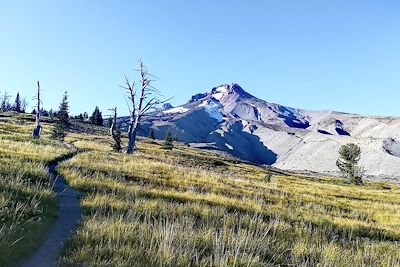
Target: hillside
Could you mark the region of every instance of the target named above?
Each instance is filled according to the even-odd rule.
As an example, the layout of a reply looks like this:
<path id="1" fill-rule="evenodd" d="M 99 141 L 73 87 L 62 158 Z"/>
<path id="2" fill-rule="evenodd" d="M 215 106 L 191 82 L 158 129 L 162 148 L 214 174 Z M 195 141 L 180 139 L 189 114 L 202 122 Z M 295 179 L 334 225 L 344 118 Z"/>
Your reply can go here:
<path id="1" fill-rule="evenodd" d="M 33 141 L 30 134 L 33 128 L 33 116 L 23 116 L 0 113 L 0 266 L 17 266 L 38 248 L 57 217 L 57 204 L 56 195 L 52 189 L 53 185 L 48 176 L 47 167 L 53 162 L 74 153 L 74 149 L 48 139 L 51 125 L 44 123 L 43 139 Z"/>
<path id="2" fill-rule="evenodd" d="M 330 111 L 310 111 L 292 108 L 268 102 L 251 95 L 236 84 L 218 86 L 205 93 L 194 95 L 186 104 L 176 107 L 168 106 L 163 110 L 154 113 L 142 127 L 141 134 L 146 137 L 151 127 L 155 131 L 156 138 L 163 139 L 167 130 L 178 136 L 180 140 L 205 149 L 223 151 L 232 155 L 251 162 L 261 164 L 269 164 L 281 169 L 309 173 L 318 173 L 326 175 L 337 176 L 338 172 L 335 163 L 340 146 L 351 142 L 360 145 L 362 152 L 360 163 L 365 171 L 365 175 L 373 180 L 400 181 L 400 118 L 363 116 Z"/>
<path id="3" fill-rule="evenodd" d="M 1 210 L 0 235 L 0 265 L 13 266 L 33 253 L 51 226 L 57 212 L 55 208 L 57 201 L 46 178 L 46 168 L 53 162 L 73 153 L 73 158 L 60 163 L 57 171 L 73 188 L 85 193 L 80 201 L 82 216 L 78 229 L 74 231 L 59 260 L 59 266 L 287 266 L 400 266 L 400 213 L 400 189 L 397 185 L 381 183 L 369 183 L 359 188 L 336 178 L 318 178 L 279 174 L 275 173 L 269 183 L 266 179 L 266 170 L 260 167 L 192 148 L 176 143 L 174 150 L 164 150 L 161 143 L 143 139 L 138 144 L 139 151 L 132 156 L 111 152 L 109 135 L 102 129 L 76 123 L 63 144 L 48 139 L 48 132 L 53 127 L 50 119 L 44 126 L 45 134 L 41 140 L 31 140 L 29 133 L 34 124 L 29 116 L 0 116 L 1 167 Z M 21 205 L 34 208 L 20 209 Z M 37 233 L 33 239 L 29 232 Z"/>

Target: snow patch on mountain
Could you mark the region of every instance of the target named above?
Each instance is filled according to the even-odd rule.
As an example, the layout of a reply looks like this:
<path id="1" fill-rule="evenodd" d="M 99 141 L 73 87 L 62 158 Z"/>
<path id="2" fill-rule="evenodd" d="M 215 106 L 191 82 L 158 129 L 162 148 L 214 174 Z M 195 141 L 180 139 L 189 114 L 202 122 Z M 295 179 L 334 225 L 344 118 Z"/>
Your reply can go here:
<path id="1" fill-rule="evenodd" d="M 234 150 L 233 146 L 227 143 L 225 143 L 225 145 L 228 149 L 233 150 Z"/>
<path id="2" fill-rule="evenodd" d="M 211 117 L 215 119 L 219 122 L 222 122 L 223 120 L 223 116 L 219 110 L 219 109 L 221 106 L 216 103 L 212 101 L 213 104 L 210 104 L 205 107 L 205 110 L 210 116 Z"/>
<path id="3" fill-rule="evenodd" d="M 213 98 L 216 100 L 220 101 L 223 97 L 225 95 L 228 93 L 228 88 L 230 88 L 230 87 L 226 85 L 223 85 L 213 89 L 211 93 L 212 93 L 211 96 Z"/>
<path id="4" fill-rule="evenodd" d="M 222 105 L 216 101 L 212 99 L 208 100 L 205 100 L 197 106 L 199 107 L 203 107 L 205 111 L 209 114 L 209 116 L 215 119 L 219 122 L 221 122 L 225 119 L 219 110 L 221 107 L 222 109 Z"/>
<path id="5" fill-rule="evenodd" d="M 175 108 L 174 108 L 166 110 L 163 111 L 164 114 L 168 114 L 181 113 L 185 113 L 189 111 L 189 109 L 184 107 L 177 107 Z"/>
<path id="6" fill-rule="evenodd" d="M 163 137 L 168 129 L 173 129 L 174 133 L 185 133 L 179 135 L 181 141 L 193 144 L 208 144 L 215 149 L 229 153 L 242 159 L 262 164 L 271 164 L 278 168 L 295 171 L 309 171 L 331 175 L 338 175 L 338 170 L 335 164 L 340 146 L 351 142 L 360 145 L 362 152 L 360 163 L 365 170 L 366 176 L 389 180 L 398 179 L 400 184 L 400 118 L 363 116 L 331 111 L 310 111 L 292 108 L 259 99 L 246 92 L 237 84 L 215 86 L 211 91 L 194 95 L 187 103 L 178 107 L 165 110 L 158 110 L 147 122 L 142 124 L 141 135 L 147 135 L 149 127 L 156 130 L 156 137 Z"/>
<path id="7" fill-rule="evenodd" d="M 198 105 L 198 107 L 203 107 L 207 106 L 209 101 L 208 100 L 204 100 L 201 104 Z"/>
<path id="8" fill-rule="evenodd" d="M 217 92 L 223 93 L 227 93 L 228 92 L 226 86 L 221 86 L 217 88 L 214 90 Z"/>
<path id="9" fill-rule="evenodd" d="M 221 100 L 222 96 L 223 98 L 224 93 L 220 92 L 218 93 L 212 94 L 212 97 L 217 100 Z"/>
<path id="10" fill-rule="evenodd" d="M 215 131 L 216 133 L 220 134 L 221 137 L 224 137 L 225 132 L 221 129 L 219 129 Z"/>

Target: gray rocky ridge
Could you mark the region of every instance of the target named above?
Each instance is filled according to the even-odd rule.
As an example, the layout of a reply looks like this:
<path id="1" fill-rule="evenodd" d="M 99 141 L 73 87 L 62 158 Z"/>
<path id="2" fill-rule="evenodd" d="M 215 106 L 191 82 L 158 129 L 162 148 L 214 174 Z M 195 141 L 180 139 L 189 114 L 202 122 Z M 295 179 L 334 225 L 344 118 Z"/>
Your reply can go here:
<path id="1" fill-rule="evenodd" d="M 141 126 L 139 134 L 147 136 L 150 127 L 154 130 L 156 138 L 163 139 L 167 130 L 179 137 L 179 141 L 206 149 L 223 151 L 241 159 L 260 164 L 268 164 L 286 170 L 305 172 L 312 172 L 329 175 L 338 175 L 335 163 L 338 156 L 338 150 L 341 145 L 352 142 L 357 144 L 363 149 L 360 163 L 365 170 L 365 174 L 373 179 L 381 179 L 395 181 L 400 177 L 400 118 L 366 116 L 329 111 L 310 111 L 292 108 L 264 101 L 253 96 L 245 91 L 237 84 L 216 86 L 210 92 L 194 95 L 186 104 L 176 107 L 168 106 L 161 110 L 152 114 Z"/>

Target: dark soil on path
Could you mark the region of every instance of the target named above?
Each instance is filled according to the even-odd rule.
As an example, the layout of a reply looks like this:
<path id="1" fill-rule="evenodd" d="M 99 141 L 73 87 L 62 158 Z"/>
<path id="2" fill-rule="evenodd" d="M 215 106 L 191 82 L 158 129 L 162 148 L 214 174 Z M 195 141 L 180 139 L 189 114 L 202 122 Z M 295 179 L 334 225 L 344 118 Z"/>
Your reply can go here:
<path id="1" fill-rule="evenodd" d="M 69 158 L 53 163 L 49 168 L 49 173 L 51 178 L 54 182 L 54 191 L 56 192 L 58 201 L 58 217 L 53 226 L 50 230 L 45 240 L 39 248 L 31 258 L 21 265 L 24 267 L 47 267 L 56 266 L 60 254 L 65 244 L 69 239 L 72 233 L 76 228 L 81 216 L 81 211 L 79 203 L 79 199 L 83 194 L 68 186 L 63 177 L 57 175 L 55 170 L 59 163 Z"/>

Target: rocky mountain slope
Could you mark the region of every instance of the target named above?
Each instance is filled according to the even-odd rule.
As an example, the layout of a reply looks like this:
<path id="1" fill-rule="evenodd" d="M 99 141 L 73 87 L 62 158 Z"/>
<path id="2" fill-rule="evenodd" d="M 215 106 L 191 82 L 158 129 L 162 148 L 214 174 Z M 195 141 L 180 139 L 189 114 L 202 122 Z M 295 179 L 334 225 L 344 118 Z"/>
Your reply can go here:
<path id="1" fill-rule="evenodd" d="M 162 139 L 168 129 L 182 141 L 204 149 L 220 150 L 242 159 L 261 164 L 269 164 L 285 170 L 313 172 L 332 175 L 338 175 L 335 163 L 338 156 L 338 150 L 341 145 L 352 142 L 361 146 L 362 152 L 361 164 L 365 170 L 366 175 L 376 178 L 394 180 L 400 177 L 400 118 L 386 117 L 373 117 L 329 111 L 311 111 L 296 109 L 264 101 L 249 94 L 236 84 L 216 86 L 210 92 L 194 95 L 186 104 L 176 107 L 168 106 L 152 115 L 141 127 L 140 134 L 146 135 L 151 127 L 154 131 L 156 138 Z"/>

